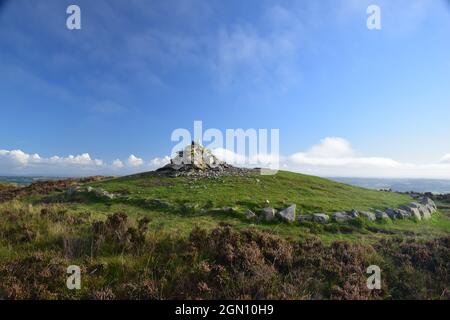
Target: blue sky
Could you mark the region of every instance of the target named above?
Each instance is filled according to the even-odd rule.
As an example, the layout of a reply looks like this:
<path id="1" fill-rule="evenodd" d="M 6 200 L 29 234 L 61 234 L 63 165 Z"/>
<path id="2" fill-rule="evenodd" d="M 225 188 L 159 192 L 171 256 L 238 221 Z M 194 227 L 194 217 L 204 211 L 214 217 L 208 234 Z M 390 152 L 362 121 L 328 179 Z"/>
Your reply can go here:
<path id="1" fill-rule="evenodd" d="M 448 1 L 428 0 L 366 1 L 362 0 L 284 1 L 249 0 L 109 1 L 70 1 L 56 0 L 36 1 L 14 0 L 0 6 L 0 174 L 79 174 L 110 171 L 113 160 L 121 160 L 118 172 L 138 171 L 159 163 L 159 159 L 169 154 L 174 144 L 169 138 L 175 128 L 192 129 L 194 120 L 202 120 L 205 128 L 280 128 L 280 150 L 285 168 L 320 175 L 450 177 L 450 6 Z M 66 7 L 75 3 L 81 7 L 82 30 L 66 29 Z M 368 30 L 366 9 L 371 3 L 381 7 L 382 30 Z M 318 148 L 339 151 L 319 161 L 313 152 Z M 140 160 L 134 166 L 130 154 Z"/>

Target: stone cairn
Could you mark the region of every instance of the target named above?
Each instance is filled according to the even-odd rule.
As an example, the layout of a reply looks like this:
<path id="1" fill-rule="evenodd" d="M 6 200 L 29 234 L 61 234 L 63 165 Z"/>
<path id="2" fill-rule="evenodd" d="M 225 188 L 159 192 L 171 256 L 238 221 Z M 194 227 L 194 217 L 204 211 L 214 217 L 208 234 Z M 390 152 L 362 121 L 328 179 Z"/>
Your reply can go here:
<path id="1" fill-rule="evenodd" d="M 192 143 L 177 153 L 175 157 L 170 160 L 170 163 L 156 170 L 157 174 L 166 176 L 175 177 L 181 176 L 204 177 L 235 176 L 243 176 L 252 173 L 259 173 L 260 169 L 254 169 L 240 168 L 230 165 L 225 162 L 220 160 L 209 150 L 199 144 L 192 141 Z"/>

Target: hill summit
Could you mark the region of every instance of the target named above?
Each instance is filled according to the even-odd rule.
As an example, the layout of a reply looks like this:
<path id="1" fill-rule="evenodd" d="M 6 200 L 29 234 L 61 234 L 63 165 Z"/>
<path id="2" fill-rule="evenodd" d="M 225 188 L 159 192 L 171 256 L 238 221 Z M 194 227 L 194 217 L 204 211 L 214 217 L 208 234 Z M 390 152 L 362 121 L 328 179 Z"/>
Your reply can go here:
<path id="1" fill-rule="evenodd" d="M 251 173 L 259 173 L 259 169 L 251 169 L 235 167 L 220 160 L 214 155 L 212 151 L 193 141 L 190 145 L 186 146 L 183 150 L 178 151 L 175 157 L 170 160 L 170 163 L 155 171 L 158 173 L 169 176 L 203 176 L 210 177 L 225 175 L 243 175 Z"/>

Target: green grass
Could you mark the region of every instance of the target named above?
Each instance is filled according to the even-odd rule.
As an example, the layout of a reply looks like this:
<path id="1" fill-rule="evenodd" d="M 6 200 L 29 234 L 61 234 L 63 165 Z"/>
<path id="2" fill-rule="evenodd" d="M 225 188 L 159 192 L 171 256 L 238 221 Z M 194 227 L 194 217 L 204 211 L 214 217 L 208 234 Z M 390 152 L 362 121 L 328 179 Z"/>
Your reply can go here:
<path id="1" fill-rule="evenodd" d="M 316 177 L 282 171 L 272 176 L 253 175 L 244 177 L 223 177 L 219 179 L 178 177 L 177 178 L 159 177 L 146 173 L 113 179 L 97 183 L 89 184 L 94 187 L 101 187 L 110 192 L 114 192 L 126 190 L 131 200 L 154 199 L 161 199 L 173 204 L 188 203 L 200 208 L 205 207 L 212 207 L 216 208 L 231 207 L 238 209 L 257 209 L 262 207 L 267 199 L 276 208 L 280 209 L 294 203 L 297 205 L 297 212 L 302 213 L 330 212 L 345 210 L 358 209 L 356 210 L 381 209 L 389 207 L 397 207 L 412 201 L 408 196 L 359 188 Z"/>
<path id="2" fill-rule="evenodd" d="M 275 176 L 224 177 L 219 179 L 167 178 L 146 173 L 88 184 L 94 187 L 125 194 L 113 200 L 102 200 L 90 193 L 80 193 L 70 198 L 64 191 L 46 195 L 34 194 L 23 199 L 0 203 L 0 297 L 27 299 L 110 299 L 213 298 L 308 298 L 312 297 L 339 298 L 333 288 L 337 285 L 345 298 L 440 298 L 446 284 L 448 265 L 448 236 L 450 232 L 450 203 L 437 203 L 440 211 L 427 221 L 400 220 L 383 222 L 358 219 L 343 223 L 319 223 L 252 222 L 245 219 L 244 212 L 249 208 L 257 212 L 269 201 L 274 208 L 281 209 L 295 202 L 299 213 L 330 212 L 353 209 L 362 210 L 395 207 L 413 201 L 409 196 L 358 188 L 315 177 L 281 171 Z M 373 296 L 364 290 L 366 283 L 366 266 L 376 264 L 387 270 L 385 278 L 388 285 L 383 296 Z M 84 277 L 82 290 L 74 292 L 65 288 L 65 267 L 72 264 L 81 265 Z M 119 213 L 126 213 L 125 228 L 107 223 Z M 141 239 L 138 229 L 143 217 L 150 219 Z M 169 206 L 148 205 L 156 199 L 166 202 Z M 104 229 L 94 228 L 100 223 Z M 310 283 L 304 279 L 317 279 Z M 232 211 L 222 209 L 231 206 Z"/>

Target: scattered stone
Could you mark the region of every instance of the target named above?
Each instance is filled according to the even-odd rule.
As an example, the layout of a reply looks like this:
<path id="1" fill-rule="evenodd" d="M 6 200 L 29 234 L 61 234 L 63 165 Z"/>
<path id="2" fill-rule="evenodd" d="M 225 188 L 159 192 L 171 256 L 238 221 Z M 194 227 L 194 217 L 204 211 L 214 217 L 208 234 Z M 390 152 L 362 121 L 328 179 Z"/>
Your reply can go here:
<path id="1" fill-rule="evenodd" d="M 385 213 L 390 217 L 388 218 L 394 219 L 396 218 L 396 214 L 394 209 L 390 208 L 389 208 L 387 209 L 386 209 Z"/>
<path id="2" fill-rule="evenodd" d="M 296 208 L 296 204 L 292 204 L 292 205 L 285 209 L 279 212 L 278 215 L 284 220 L 290 222 L 294 222 L 295 220 Z"/>
<path id="3" fill-rule="evenodd" d="M 380 210 L 375 210 L 375 215 L 378 220 L 390 219 L 389 218 L 389 216 L 384 212 Z"/>
<path id="4" fill-rule="evenodd" d="M 297 217 L 297 221 L 300 223 L 304 222 L 305 221 L 311 221 L 313 220 L 313 216 L 311 215 L 300 215 Z"/>
<path id="5" fill-rule="evenodd" d="M 359 213 L 358 211 L 353 209 L 354 210 L 352 210 L 346 214 L 348 215 L 348 216 L 354 219 L 354 218 L 358 218 L 359 217 Z"/>
<path id="6" fill-rule="evenodd" d="M 347 213 L 341 212 L 336 212 L 332 214 L 332 219 L 337 222 L 343 222 L 353 219 L 355 219 Z"/>
<path id="7" fill-rule="evenodd" d="M 111 200 L 114 199 L 115 195 L 107 191 L 100 188 L 99 189 L 95 189 L 95 193 L 97 197 L 102 198 L 107 198 Z"/>
<path id="8" fill-rule="evenodd" d="M 400 209 L 402 209 L 408 212 L 410 212 L 409 213 L 411 217 L 416 219 L 420 221 L 422 218 L 419 209 L 417 207 L 413 207 L 406 205 L 405 206 L 401 206 Z"/>
<path id="9" fill-rule="evenodd" d="M 321 223 L 326 223 L 328 222 L 330 218 L 327 214 L 321 213 L 315 213 L 317 214 L 313 214 L 313 221 Z"/>
<path id="10" fill-rule="evenodd" d="M 363 216 L 365 218 L 370 221 L 374 221 L 376 220 L 376 216 L 375 214 L 371 212 L 367 212 L 363 211 L 364 212 L 360 212 L 361 216 Z"/>
<path id="11" fill-rule="evenodd" d="M 245 214 L 246 219 L 251 220 L 255 220 L 257 217 L 257 215 L 252 211 L 248 209 Z"/>
<path id="12" fill-rule="evenodd" d="M 262 216 L 265 221 L 272 221 L 275 217 L 277 211 L 273 208 L 269 207 L 267 207 L 262 210 Z"/>

